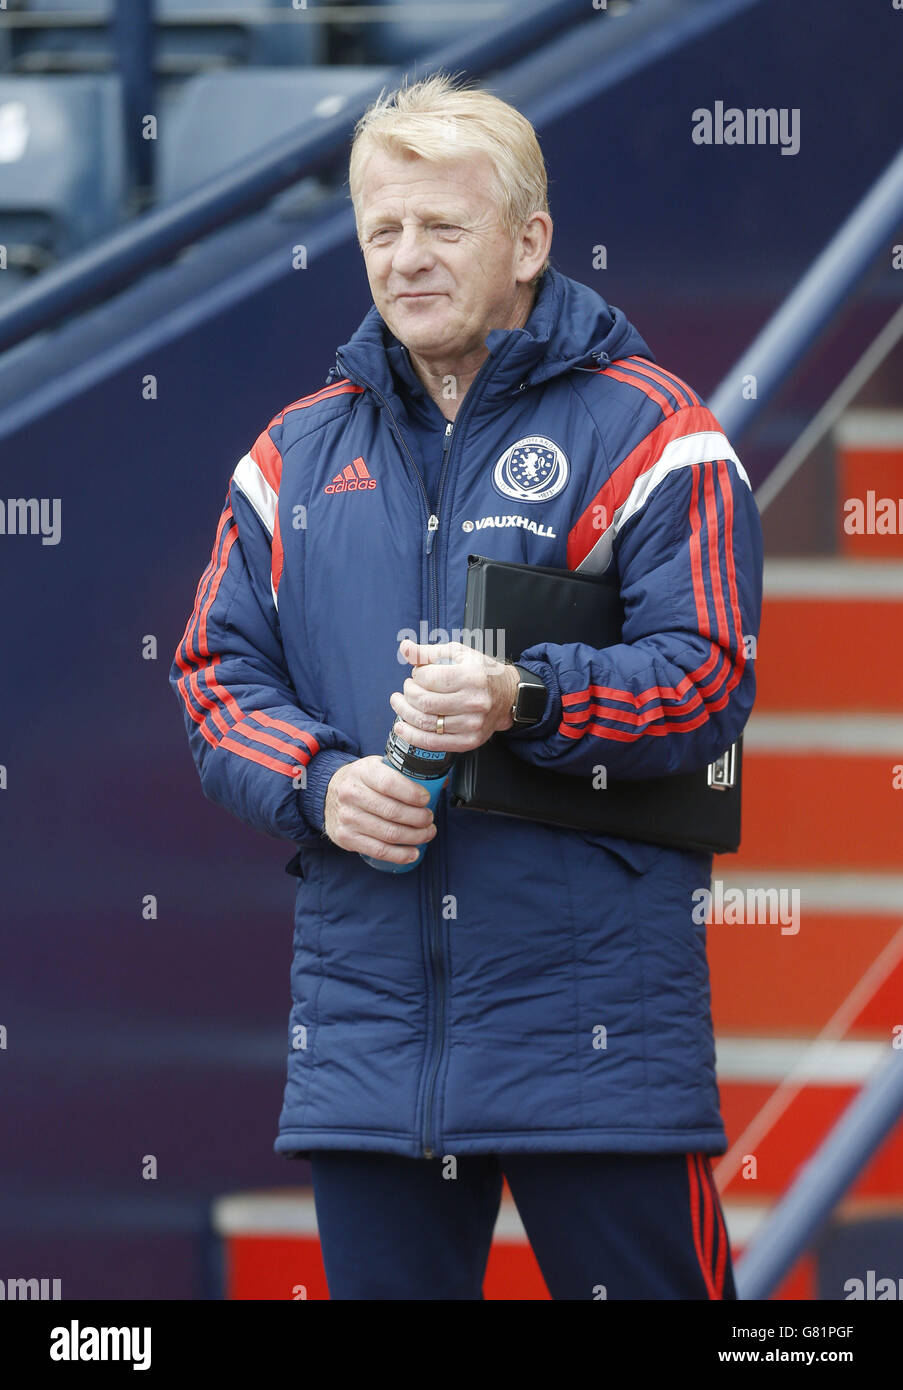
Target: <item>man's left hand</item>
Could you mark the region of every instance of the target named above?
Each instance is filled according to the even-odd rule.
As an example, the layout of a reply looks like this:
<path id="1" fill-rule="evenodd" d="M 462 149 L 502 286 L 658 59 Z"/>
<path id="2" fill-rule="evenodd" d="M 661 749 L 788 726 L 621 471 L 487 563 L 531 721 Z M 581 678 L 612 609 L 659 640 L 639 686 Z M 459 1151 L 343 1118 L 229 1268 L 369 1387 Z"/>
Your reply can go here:
<path id="1" fill-rule="evenodd" d="M 511 708 L 517 694 L 519 674 L 513 665 L 503 663 L 475 649 L 456 642 L 427 645 L 403 638 L 399 648 L 399 657 L 414 668 L 400 692 L 393 692 L 389 703 L 397 716 L 396 731 L 408 744 L 426 749 L 462 753 L 480 747 L 496 732 L 512 728 Z M 444 719 L 443 734 L 436 734 L 437 720 L 440 716 Z"/>

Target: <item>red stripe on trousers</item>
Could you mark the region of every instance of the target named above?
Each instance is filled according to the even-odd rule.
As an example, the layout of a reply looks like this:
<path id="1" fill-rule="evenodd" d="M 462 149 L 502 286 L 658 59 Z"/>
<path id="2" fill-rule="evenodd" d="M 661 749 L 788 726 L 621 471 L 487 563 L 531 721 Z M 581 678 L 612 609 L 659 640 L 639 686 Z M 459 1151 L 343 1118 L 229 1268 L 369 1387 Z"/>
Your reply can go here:
<path id="1" fill-rule="evenodd" d="M 695 1161 L 697 1155 L 686 1154 L 688 1174 L 691 1224 L 698 1263 L 704 1279 L 709 1298 L 714 1300 L 717 1296 L 711 1272 L 704 1258 L 700 1222 L 700 1205 L 699 1188 L 697 1183 L 698 1175 Z"/>

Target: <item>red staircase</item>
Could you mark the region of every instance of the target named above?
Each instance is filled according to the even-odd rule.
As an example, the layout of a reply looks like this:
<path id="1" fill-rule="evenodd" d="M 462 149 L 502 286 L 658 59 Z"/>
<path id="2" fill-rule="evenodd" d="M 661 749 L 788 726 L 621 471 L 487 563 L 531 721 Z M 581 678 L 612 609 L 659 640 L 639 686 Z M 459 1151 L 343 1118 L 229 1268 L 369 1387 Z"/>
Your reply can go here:
<path id="1" fill-rule="evenodd" d="M 708 931 L 721 1103 L 732 1151 L 715 1167 L 736 1254 L 841 1114 L 903 1022 L 903 562 L 899 536 L 887 530 L 848 534 L 842 519 L 857 515 L 875 518 L 876 498 L 903 498 L 903 412 L 851 412 L 837 431 L 839 550 L 837 559 L 766 562 L 765 599 L 757 657 L 758 696 L 744 742 L 744 826 L 741 852 L 715 860 L 714 876 L 731 886 L 799 890 L 799 931 L 783 931 L 779 924 L 712 924 Z M 866 1168 L 837 1214 L 838 1219 L 903 1210 L 903 1123 Z M 777 1296 L 814 1297 L 812 1258 L 802 1261 Z"/>

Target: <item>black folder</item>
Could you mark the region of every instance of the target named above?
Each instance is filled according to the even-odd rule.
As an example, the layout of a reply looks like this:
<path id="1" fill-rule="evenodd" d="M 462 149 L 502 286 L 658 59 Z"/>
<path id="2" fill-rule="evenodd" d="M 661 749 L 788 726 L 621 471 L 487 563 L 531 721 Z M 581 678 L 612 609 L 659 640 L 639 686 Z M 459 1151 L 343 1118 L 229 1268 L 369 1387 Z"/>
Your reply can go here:
<path id="1" fill-rule="evenodd" d="M 505 743 L 504 734 L 497 734 L 478 749 L 458 757 L 450 781 L 450 799 L 454 806 L 509 815 L 580 830 L 712 853 L 736 852 L 740 842 L 742 738 L 705 769 L 650 779 L 608 781 L 606 787 L 593 787 L 593 778 L 541 769 L 517 757 Z M 493 634 L 503 633 L 505 657 L 517 660 L 526 649 L 543 640 L 563 644 L 580 642 L 599 649 L 622 641 L 623 610 L 617 583 L 608 578 L 561 569 L 504 562 L 477 555 L 469 555 L 463 640 L 499 657 Z"/>

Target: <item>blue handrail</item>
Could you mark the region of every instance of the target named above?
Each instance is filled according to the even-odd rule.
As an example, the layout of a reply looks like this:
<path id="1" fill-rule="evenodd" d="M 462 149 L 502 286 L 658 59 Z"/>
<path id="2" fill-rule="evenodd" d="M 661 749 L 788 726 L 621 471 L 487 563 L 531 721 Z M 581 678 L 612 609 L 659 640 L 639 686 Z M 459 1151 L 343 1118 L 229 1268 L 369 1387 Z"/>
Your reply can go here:
<path id="1" fill-rule="evenodd" d="M 803 278 L 721 382 L 708 403 L 730 439 L 735 443 L 747 434 L 761 412 L 815 346 L 840 311 L 854 295 L 879 255 L 903 223 L 903 152 L 902 148 L 814 262 Z M 752 376 L 756 380 L 756 397 L 744 400 L 743 383 Z"/>
<path id="2" fill-rule="evenodd" d="M 168 206 L 149 213 L 60 266 L 44 273 L 38 282 L 13 298 L 0 311 L 0 352 L 115 292 L 138 274 L 160 264 L 197 239 L 262 206 L 276 194 L 303 178 L 334 166 L 347 152 L 351 128 L 378 92 L 382 83 L 362 92 L 340 114 L 321 123 L 315 133 L 292 134 L 279 138 Z M 512 14 L 482 28 L 479 33 L 427 56 L 412 67 L 396 69 L 387 81 L 390 87 L 399 83 L 406 72 L 420 78 L 440 70 L 478 77 L 513 62 L 547 38 L 558 35 L 568 25 L 594 16 L 586 0 L 531 0 Z"/>
<path id="3" fill-rule="evenodd" d="M 903 1050 L 893 1048 L 871 1077 L 772 1212 L 754 1242 L 736 1266 L 736 1285 L 740 1299 L 757 1300 L 770 1296 L 808 1247 L 835 1205 L 903 1114 Z"/>

